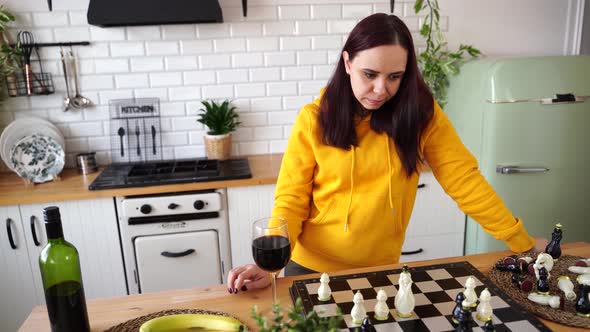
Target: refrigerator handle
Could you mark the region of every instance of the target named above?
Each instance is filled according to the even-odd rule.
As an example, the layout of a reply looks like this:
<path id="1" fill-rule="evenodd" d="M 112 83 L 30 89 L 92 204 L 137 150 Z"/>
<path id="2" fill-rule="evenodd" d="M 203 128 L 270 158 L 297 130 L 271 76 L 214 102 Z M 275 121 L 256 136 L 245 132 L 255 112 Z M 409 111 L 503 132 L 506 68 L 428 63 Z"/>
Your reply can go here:
<path id="1" fill-rule="evenodd" d="M 496 168 L 496 172 L 502 174 L 528 173 L 539 173 L 548 172 L 549 170 L 548 168 L 542 167 L 527 167 L 511 166 L 507 166 L 497 165 Z"/>

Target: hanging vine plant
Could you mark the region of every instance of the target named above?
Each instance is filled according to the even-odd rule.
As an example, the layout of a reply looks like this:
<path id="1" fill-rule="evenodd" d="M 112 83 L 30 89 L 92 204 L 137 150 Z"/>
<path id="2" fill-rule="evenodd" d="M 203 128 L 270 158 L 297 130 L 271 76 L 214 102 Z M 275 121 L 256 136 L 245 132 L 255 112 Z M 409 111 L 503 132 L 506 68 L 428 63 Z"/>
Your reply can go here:
<path id="1" fill-rule="evenodd" d="M 459 67 L 464 60 L 464 56 L 477 57 L 481 56 L 481 51 L 473 46 L 461 44 L 458 50 L 454 51 L 447 50 L 447 42 L 444 37 L 440 28 L 440 11 L 438 0 L 415 0 L 414 9 L 416 15 L 423 10 L 427 12 L 420 30 L 420 35 L 426 39 L 426 48 L 418 57 L 418 63 L 423 77 L 426 83 L 430 88 L 438 103 L 443 107 L 446 105 L 447 89 L 449 85 L 449 76 L 459 74 Z"/>

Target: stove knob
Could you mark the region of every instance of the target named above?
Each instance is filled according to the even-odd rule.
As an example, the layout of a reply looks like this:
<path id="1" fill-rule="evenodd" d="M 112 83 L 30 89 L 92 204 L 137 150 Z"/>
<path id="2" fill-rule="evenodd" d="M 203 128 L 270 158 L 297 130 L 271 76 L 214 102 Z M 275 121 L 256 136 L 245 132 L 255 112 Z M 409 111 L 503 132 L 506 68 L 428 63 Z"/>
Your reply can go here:
<path id="1" fill-rule="evenodd" d="M 168 205 L 168 209 L 173 210 L 177 208 L 178 206 L 179 208 L 179 205 L 175 203 L 171 203 Z"/>
<path id="2" fill-rule="evenodd" d="M 148 214 L 152 211 L 152 207 L 150 205 L 146 204 L 145 204 L 140 207 L 140 212 L 144 214 Z"/>
<path id="3" fill-rule="evenodd" d="M 204 208 L 205 204 L 202 200 L 199 200 L 195 201 L 193 205 L 196 210 L 200 210 Z"/>

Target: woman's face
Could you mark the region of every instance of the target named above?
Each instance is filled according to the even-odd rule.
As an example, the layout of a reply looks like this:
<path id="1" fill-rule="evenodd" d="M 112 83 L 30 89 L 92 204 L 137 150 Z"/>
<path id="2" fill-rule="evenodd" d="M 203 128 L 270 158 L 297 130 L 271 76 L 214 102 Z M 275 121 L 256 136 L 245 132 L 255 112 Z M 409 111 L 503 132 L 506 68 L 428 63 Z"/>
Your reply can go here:
<path id="1" fill-rule="evenodd" d="M 365 109 L 374 110 L 380 107 L 397 93 L 406 67 L 407 59 L 407 50 L 399 45 L 383 45 L 358 52 L 354 58 L 350 59 L 348 52 L 344 51 L 343 56 L 346 71 L 349 75 L 354 96 Z"/>

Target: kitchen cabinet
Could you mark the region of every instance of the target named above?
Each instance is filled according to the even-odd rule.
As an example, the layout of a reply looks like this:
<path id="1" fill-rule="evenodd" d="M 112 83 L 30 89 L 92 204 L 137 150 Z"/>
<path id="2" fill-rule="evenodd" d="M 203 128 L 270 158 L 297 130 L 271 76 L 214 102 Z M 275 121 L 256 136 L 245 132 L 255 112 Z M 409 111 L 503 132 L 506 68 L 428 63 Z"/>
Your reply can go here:
<path id="1" fill-rule="evenodd" d="M 402 252 L 417 252 L 413 254 L 403 255 L 399 261 L 403 262 L 457 256 L 463 255 L 465 222 L 465 216 L 450 197 L 446 194 L 431 172 L 424 172 L 420 175 L 419 186 L 413 211 L 406 234 L 406 238 Z M 253 262 L 251 251 L 251 221 L 271 215 L 274 199 L 275 185 L 265 185 L 263 186 L 253 186 L 228 188 L 228 198 L 232 261 L 233 267 Z"/>
<path id="2" fill-rule="evenodd" d="M 0 216 L 5 224 L 10 226 L 10 233 L 7 227 L 2 227 L 0 237 L 0 255 L 6 264 L 0 278 L 2 293 L 0 318 L 0 330 L 16 330 L 35 305 L 44 304 L 45 300 L 38 264 L 39 253 L 47 242 L 43 219 L 43 208 L 54 205 L 60 208 L 65 239 L 76 246 L 79 252 L 86 299 L 117 296 L 127 294 L 123 270 L 123 266 L 113 198 L 97 199 L 0 207 Z M 9 233 L 12 237 L 15 246 L 10 244 Z"/>
<path id="3" fill-rule="evenodd" d="M 465 224 L 465 216 L 454 201 L 447 195 L 437 181 L 432 172 L 424 172 L 420 174 L 419 185 L 411 218 L 407 229 L 402 253 L 408 253 L 401 256 L 400 262 L 404 262 L 448 257 L 459 256 L 463 255 Z"/>
<path id="4" fill-rule="evenodd" d="M 253 221 L 271 215 L 274 202 L 274 194 L 276 185 L 264 185 L 240 187 L 232 187 L 227 189 L 229 213 L 229 220 L 232 266 L 236 267 L 245 264 L 254 263 L 251 250 L 251 226 Z"/>

